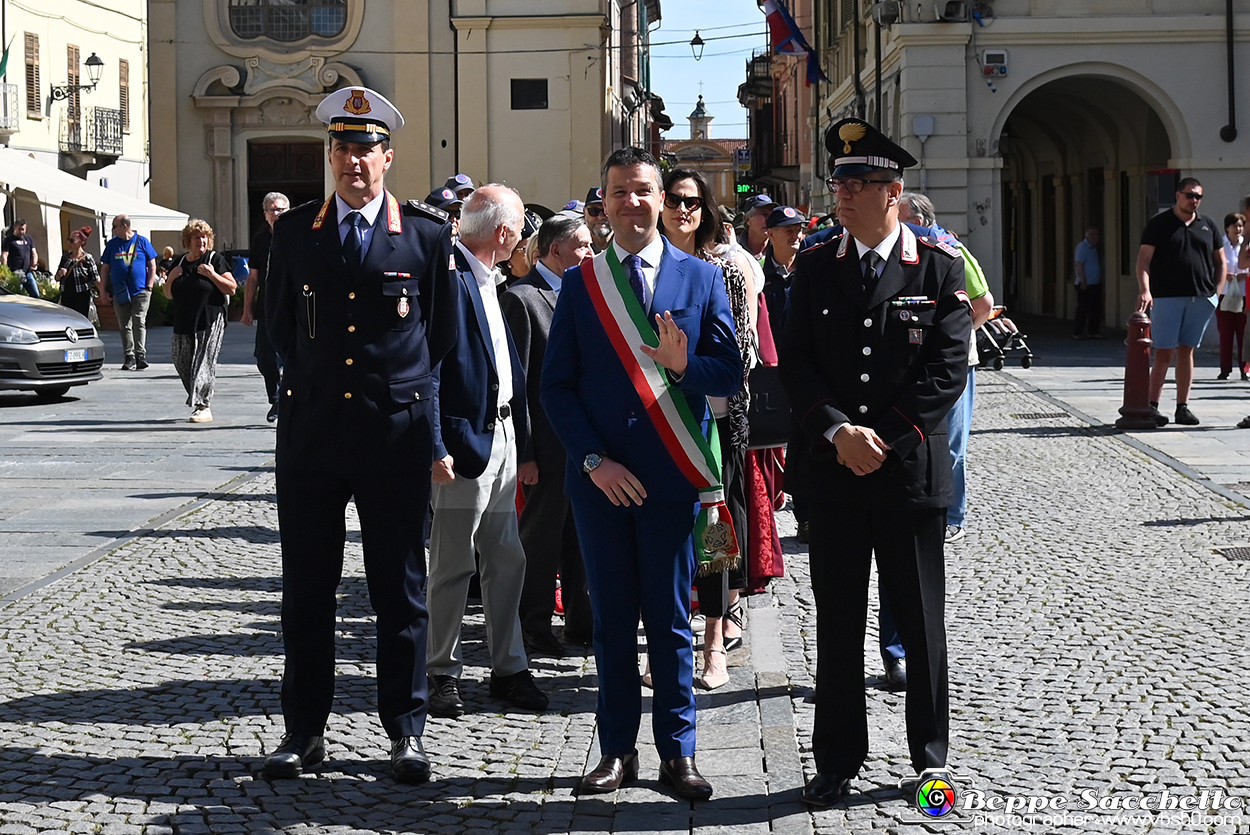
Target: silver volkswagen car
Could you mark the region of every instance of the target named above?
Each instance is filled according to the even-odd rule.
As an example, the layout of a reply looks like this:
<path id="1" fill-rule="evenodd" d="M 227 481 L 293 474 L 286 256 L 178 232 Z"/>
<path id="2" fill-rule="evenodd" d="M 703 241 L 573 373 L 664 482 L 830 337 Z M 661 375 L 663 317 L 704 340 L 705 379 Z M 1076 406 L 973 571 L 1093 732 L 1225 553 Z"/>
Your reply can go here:
<path id="1" fill-rule="evenodd" d="M 101 369 L 105 359 L 105 348 L 94 326 L 80 314 L 61 305 L 9 292 L 0 287 L 0 390 L 32 390 L 40 399 L 55 399 L 65 394 L 73 386 L 80 386 L 102 378 Z"/>

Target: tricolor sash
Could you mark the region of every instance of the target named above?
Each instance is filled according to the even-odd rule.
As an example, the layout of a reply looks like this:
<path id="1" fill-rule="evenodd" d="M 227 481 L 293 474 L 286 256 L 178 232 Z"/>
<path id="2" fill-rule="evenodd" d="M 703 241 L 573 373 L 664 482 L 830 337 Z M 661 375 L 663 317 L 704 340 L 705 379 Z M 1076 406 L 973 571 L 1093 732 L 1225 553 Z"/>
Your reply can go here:
<path id="1" fill-rule="evenodd" d="M 606 333 L 660 438 L 680 470 L 699 492 L 701 508 L 694 529 L 699 576 L 737 567 L 739 550 L 721 482 L 722 464 L 715 420 L 711 424 L 711 439 L 704 438 L 700 420 L 693 412 L 684 394 L 670 381 L 666 370 L 641 351 L 642 343 L 658 348 L 659 338 L 630 285 L 627 273 L 611 246 L 602 253 L 580 264 L 583 282 Z"/>

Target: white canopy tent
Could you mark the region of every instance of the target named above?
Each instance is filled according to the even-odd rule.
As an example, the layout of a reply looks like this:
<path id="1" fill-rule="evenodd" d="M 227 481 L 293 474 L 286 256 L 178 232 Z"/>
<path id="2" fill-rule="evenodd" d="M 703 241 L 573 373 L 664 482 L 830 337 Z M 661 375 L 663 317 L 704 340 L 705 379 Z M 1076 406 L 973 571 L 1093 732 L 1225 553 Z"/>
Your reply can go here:
<path id="1" fill-rule="evenodd" d="M 30 155 L 7 148 L 0 148 L 0 190 L 12 199 L 17 189 L 32 194 L 40 205 L 54 209 L 66 208 L 76 214 L 96 218 L 104 230 L 109 229 L 104 219 L 121 214 L 129 215 L 136 230 L 180 231 L 188 221 L 188 215 L 90 183 L 69 173 L 38 161 Z"/>

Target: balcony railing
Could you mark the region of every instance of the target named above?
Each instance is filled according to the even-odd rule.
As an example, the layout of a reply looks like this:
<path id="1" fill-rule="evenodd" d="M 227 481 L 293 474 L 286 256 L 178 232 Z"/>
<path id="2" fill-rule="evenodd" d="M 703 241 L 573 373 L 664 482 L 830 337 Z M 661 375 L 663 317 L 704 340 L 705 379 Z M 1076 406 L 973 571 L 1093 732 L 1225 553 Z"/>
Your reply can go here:
<path id="1" fill-rule="evenodd" d="M 108 156 L 120 156 L 123 151 L 123 115 L 121 110 L 99 107 L 88 107 L 83 109 L 81 120 L 70 119 L 70 113 L 67 109 L 62 115 L 60 127 L 60 150 L 65 152 L 86 153 Z"/>
<path id="2" fill-rule="evenodd" d="M 19 88 L 17 84 L 2 83 L 0 87 L 0 131 L 17 131 L 20 126 L 19 99 Z"/>

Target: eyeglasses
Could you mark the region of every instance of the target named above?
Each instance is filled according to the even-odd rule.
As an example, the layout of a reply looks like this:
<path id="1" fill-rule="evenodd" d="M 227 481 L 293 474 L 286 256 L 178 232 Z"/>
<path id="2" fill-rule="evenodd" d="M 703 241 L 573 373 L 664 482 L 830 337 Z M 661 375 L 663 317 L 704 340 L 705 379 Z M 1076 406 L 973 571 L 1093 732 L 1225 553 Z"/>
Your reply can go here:
<path id="1" fill-rule="evenodd" d="M 666 194 L 664 200 L 665 205 L 670 209 L 677 210 L 675 209 L 684 208 L 688 211 L 693 212 L 700 209 L 703 205 L 703 199 L 698 196 L 682 196 L 671 194 Z"/>
<path id="2" fill-rule="evenodd" d="M 1197 201 L 1201 201 L 1203 199 L 1203 195 L 1204 194 L 1190 191 L 1179 193 L 1184 197 Z"/>
<path id="3" fill-rule="evenodd" d="M 289 207 L 279 207 L 275 206 L 264 210 L 268 213 L 272 214 L 279 215 L 288 211 Z"/>
<path id="4" fill-rule="evenodd" d="M 587 205 L 585 208 L 585 213 L 591 217 L 600 217 L 606 214 L 604 207 L 601 205 Z"/>
<path id="5" fill-rule="evenodd" d="M 893 180 L 885 180 L 867 179 L 851 177 L 828 177 L 825 182 L 830 192 L 835 192 L 843 191 L 852 194 L 860 193 L 867 184 L 890 184 Z"/>

